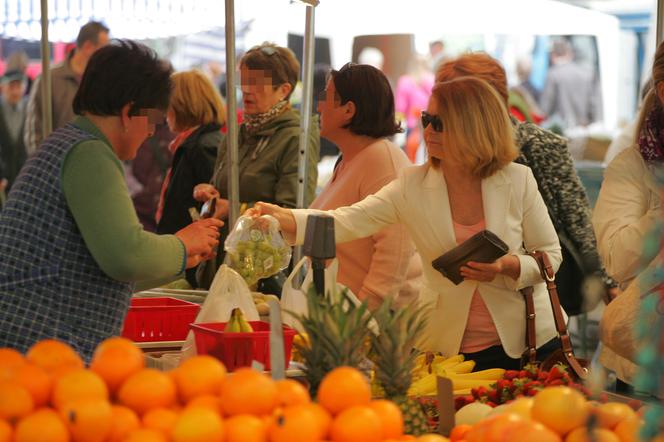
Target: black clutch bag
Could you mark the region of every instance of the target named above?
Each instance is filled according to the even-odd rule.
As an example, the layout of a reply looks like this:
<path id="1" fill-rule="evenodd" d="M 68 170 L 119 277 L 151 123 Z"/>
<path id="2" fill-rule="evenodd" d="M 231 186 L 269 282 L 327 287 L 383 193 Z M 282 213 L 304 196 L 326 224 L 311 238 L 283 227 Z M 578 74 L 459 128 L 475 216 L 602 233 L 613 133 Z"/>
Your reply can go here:
<path id="1" fill-rule="evenodd" d="M 469 238 L 461 244 L 432 261 L 432 266 L 444 276 L 449 279 L 456 285 L 460 284 L 464 280 L 460 273 L 460 267 L 471 261 L 483 263 L 490 263 L 507 254 L 509 249 L 506 243 L 493 233 L 487 230 L 483 230 Z"/>

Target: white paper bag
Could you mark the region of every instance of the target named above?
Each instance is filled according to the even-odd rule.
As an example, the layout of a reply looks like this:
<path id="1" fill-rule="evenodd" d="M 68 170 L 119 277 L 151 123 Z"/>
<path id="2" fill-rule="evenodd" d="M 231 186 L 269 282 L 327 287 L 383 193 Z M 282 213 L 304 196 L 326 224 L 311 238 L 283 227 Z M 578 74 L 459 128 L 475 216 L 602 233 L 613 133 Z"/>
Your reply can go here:
<path id="1" fill-rule="evenodd" d="M 250 291 L 244 279 L 236 272 L 226 265 L 222 265 L 217 272 L 201 309 L 194 322 L 198 323 L 215 322 L 227 322 L 230 318 L 233 308 L 240 308 L 248 321 L 259 321 L 259 316 Z M 182 349 L 182 355 L 181 362 L 197 354 L 193 332 L 189 331 Z"/>

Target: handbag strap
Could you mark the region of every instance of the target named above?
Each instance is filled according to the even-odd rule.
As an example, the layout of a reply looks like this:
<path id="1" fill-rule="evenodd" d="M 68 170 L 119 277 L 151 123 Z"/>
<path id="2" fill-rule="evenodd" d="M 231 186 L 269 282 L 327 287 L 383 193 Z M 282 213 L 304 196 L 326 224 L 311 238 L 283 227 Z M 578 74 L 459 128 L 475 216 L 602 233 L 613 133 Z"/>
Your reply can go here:
<path id="1" fill-rule="evenodd" d="M 533 252 L 528 254 L 534 258 L 538 265 L 542 277 L 545 281 L 551 304 L 553 313 L 555 326 L 560 340 L 563 353 L 572 370 L 580 376 L 586 372 L 586 369 L 582 367 L 574 356 L 571 341 L 564 318 L 555 282 L 555 273 L 547 254 L 543 252 Z M 526 334 L 528 358 L 529 362 L 534 363 L 536 360 L 536 339 L 534 299 L 533 298 L 534 288 L 531 286 L 525 288 L 521 291 L 524 297 L 526 304 L 526 322 L 527 332 Z"/>

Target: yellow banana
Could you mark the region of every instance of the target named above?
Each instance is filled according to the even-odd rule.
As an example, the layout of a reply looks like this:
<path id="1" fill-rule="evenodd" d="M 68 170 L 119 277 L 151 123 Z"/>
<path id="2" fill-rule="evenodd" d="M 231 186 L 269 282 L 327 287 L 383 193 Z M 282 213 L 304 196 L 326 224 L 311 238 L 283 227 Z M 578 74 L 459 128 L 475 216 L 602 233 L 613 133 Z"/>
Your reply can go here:
<path id="1" fill-rule="evenodd" d="M 450 357 L 441 361 L 435 361 L 431 364 L 435 368 L 449 369 L 447 368 L 452 367 L 464 361 L 464 356 L 462 355 L 456 355 L 451 357 Z"/>
<path id="2" fill-rule="evenodd" d="M 243 312 L 238 308 L 239 309 L 235 309 L 237 317 L 240 327 L 240 331 L 244 333 L 250 332 L 254 331 L 252 327 L 249 323 L 244 316 Z"/>
<path id="3" fill-rule="evenodd" d="M 435 395 L 437 392 L 437 377 L 434 373 L 427 375 L 417 381 L 412 383 L 408 391 L 408 394 L 414 396 L 424 396 Z"/>
<path id="4" fill-rule="evenodd" d="M 475 362 L 471 360 L 468 360 L 447 368 L 446 370 L 448 373 L 465 374 L 472 372 L 472 371 L 475 366 Z M 487 377 L 482 379 L 488 379 Z"/>
<path id="5" fill-rule="evenodd" d="M 231 316 L 225 326 L 224 331 L 227 332 L 232 333 L 236 333 L 240 332 L 240 325 L 238 321 L 236 316 L 232 313 Z"/>
<path id="6" fill-rule="evenodd" d="M 478 379 L 466 379 L 455 377 L 451 377 L 453 385 L 453 390 L 460 390 L 480 387 L 481 386 L 488 387 L 496 382 L 495 380 L 487 379 L 482 380 Z"/>
<path id="7" fill-rule="evenodd" d="M 468 373 L 452 373 L 448 372 L 448 377 L 453 377 L 461 379 L 469 379 L 492 380 L 497 380 L 502 378 L 504 374 L 505 370 L 498 368 L 493 368 L 480 371 Z"/>
<path id="8" fill-rule="evenodd" d="M 471 394 L 471 389 L 469 388 L 465 389 L 454 390 L 453 393 L 456 396 L 463 395 L 467 395 Z"/>

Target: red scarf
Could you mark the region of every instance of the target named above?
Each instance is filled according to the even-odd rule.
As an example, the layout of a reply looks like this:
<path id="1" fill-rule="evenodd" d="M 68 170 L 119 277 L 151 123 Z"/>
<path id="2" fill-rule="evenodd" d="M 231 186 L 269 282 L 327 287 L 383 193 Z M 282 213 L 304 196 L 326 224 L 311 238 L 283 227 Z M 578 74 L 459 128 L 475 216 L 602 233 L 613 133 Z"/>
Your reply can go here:
<path id="1" fill-rule="evenodd" d="M 161 190 L 160 197 L 155 217 L 157 224 L 160 222 L 163 213 L 165 194 L 170 182 L 172 175 L 172 167 L 168 169 Z M 169 150 L 174 156 L 180 145 L 199 127 L 197 126 L 189 129 L 185 131 L 181 132 L 173 139 L 169 145 Z"/>

